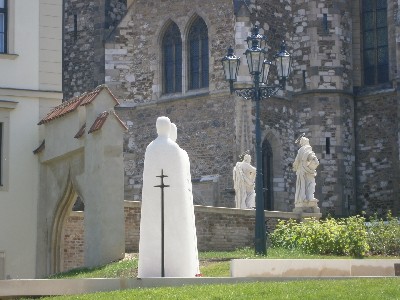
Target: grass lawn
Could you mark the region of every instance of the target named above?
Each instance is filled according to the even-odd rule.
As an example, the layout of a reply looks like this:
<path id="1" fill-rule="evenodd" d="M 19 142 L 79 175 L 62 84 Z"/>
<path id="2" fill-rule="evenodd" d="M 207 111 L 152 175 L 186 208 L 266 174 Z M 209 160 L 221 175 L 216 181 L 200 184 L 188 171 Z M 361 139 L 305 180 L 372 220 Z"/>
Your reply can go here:
<path id="1" fill-rule="evenodd" d="M 74 269 L 70 271 L 63 273 L 53 275 L 48 278 L 53 279 L 76 278 L 132 278 L 137 276 L 137 270 L 138 262 L 137 257 L 131 257 L 128 259 L 126 259 L 99 267 L 90 269 L 84 268 Z"/>
<path id="2" fill-rule="evenodd" d="M 331 299 L 372 300 L 379 300 L 400 299 L 400 278 L 371 279 L 323 280 L 304 280 L 285 282 L 269 282 L 247 283 L 232 285 L 210 285 L 163 288 L 138 289 L 74 296 L 49 297 L 43 299 L 64 300 L 80 299 L 85 300 L 94 299 L 98 300 L 119 299 L 225 299 L 260 299 L 277 300 L 288 299 L 327 300 Z"/>
<path id="3" fill-rule="evenodd" d="M 354 300 L 383 299 L 400 299 L 400 277 L 398 278 L 360 278 L 341 280 L 303 280 L 283 282 L 267 282 L 215 285 L 190 286 L 178 287 L 138 289 L 74 296 L 48 297 L 42 299 L 58 299 L 62 300 L 79 299 L 174 299 L 282 299 L 350 299 Z M 237 258 L 265 258 L 254 254 L 254 249 L 245 248 L 230 252 L 199 252 L 201 274 L 206 277 L 230 277 L 230 259 Z M 93 269 L 79 269 L 56 275 L 50 278 L 113 278 L 118 277 L 131 278 L 137 276 L 137 255 L 133 254 L 121 261 L 109 264 L 105 266 Z M 300 259 L 327 258 L 347 258 L 334 256 L 310 255 L 297 251 L 269 248 L 267 258 L 296 258 Z M 370 257 L 374 258 L 386 258 L 384 257 Z"/>
<path id="4" fill-rule="evenodd" d="M 266 257 L 262 256 L 258 256 L 254 254 L 254 249 L 246 248 L 233 251 L 221 251 L 199 252 L 200 268 L 200 272 L 206 277 L 230 277 L 230 260 L 236 258 L 280 258 L 315 259 L 324 259 L 337 258 L 344 259 L 353 257 L 341 256 L 333 256 L 306 254 L 297 250 L 291 250 L 270 248 Z M 114 278 L 118 277 L 127 278 L 133 278 L 137 276 L 137 254 L 130 254 L 123 260 L 100 267 L 92 269 L 75 269 L 67 272 L 54 275 L 49 278 L 53 279 L 60 278 Z M 397 257 L 370 257 L 373 258 L 399 258 Z"/>
<path id="5" fill-rule="evenodd" d="M 203 276 L 208 277 L 230 277 L 230 260 L 236 258 L 283 258 L 310 259 L 323 258 L 327 259 L 332 258 L 347 258 L 340 256 L 331 256 L 313 255 L 305 254 L 299 251 L 292 250 L 270 248 L 266 257 L 262 256 L 258 256 L 254 254 L 254 249 L 246 248 L 233 251 L 219 252 L 199 252 L 200 270 Z M 92 269 L 76 269 L 63 273 L 51 276 L 52 279 L 61 278 L 114 278 L 118 277 L 127 278 L 137 277 L 137 254 L 132 254 L 123 260 L 100 267 Z"/>

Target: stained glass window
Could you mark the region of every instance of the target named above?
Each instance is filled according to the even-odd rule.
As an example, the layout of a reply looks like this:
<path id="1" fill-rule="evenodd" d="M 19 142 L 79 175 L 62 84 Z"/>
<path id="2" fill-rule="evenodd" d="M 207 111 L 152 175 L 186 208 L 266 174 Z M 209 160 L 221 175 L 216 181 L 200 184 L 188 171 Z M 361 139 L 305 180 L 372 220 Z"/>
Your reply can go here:
<path id="1" fill-rule="evenodd" d="M 388 41 L 387 14 L 387 0 L 363 0 L 362 3 L 363 17 L 362 21 L 363 35 L 363 58 L 364 80 L 364 85 L 373 85 L 387 82 L 389 78 Z"/>
<path id="2" fill-rule="evenodd" d="M 180 92 L 182 91 L 182 42 L 179 28 L 175 23 L 171 23 L 167 29 L 165 33 L 162 41 L 163 61 L 163 92 L 166 94 Z"/>
<path id="3" fill-rule="evenodd" d="M 201 88 L 208 87 L 209 83 L 209 65 L 208 30 L 204 20 L 198 17 L 193 23 L 189 31 L 188 39 L 189 57 L 189 62 L 188 64 L 189 68 L 188 72 L 189 76 L 189 89 L 197 89 Z"/>
<path id="4" fill-rule="evenodd" d="M 0 53 L 6 53 L 7 51 L 7 0 L 0 0 Z"/>

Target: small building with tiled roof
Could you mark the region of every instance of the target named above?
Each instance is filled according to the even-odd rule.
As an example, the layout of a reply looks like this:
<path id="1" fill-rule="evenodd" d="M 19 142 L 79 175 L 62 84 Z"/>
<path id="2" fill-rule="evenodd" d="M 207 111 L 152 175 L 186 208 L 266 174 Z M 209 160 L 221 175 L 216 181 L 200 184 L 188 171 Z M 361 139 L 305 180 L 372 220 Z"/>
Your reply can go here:
<path id="1" fill-rule="evenodd" d="M 120 104 L 107 87 L 103 85 L 92 91 L 73 98 L 64 102 L 51 110 L 38 124 L 43 127 L 44 135 L 44 140 L 34 152 L 38 156 L 41 163 L 41 173 L 39 213 L 39 218 L 46 221 L 40 222 L 38 226 L 38 262 L 42 262 L 41 269 L 44 274 L 63 271 L 62 258 L 62 242 L 60 238 L 69 209 L 74 204 L 78 197 L 83 201 L 85 208 L 85 222 L 84 226 L 85 242 L 84 265 L 90 267 L 101 265 L 122 258 L 124 254 L 125 240 L 123 203 L 124 197 L 123 133 L 128 129 L 114 111 L 114 107 Z M 102 238 L 107 235 L 107 239 Z"/>
<path id="2" fill-rule="evenodd" d="M 105 85 L 98 87 L 94 90 L 68 100 L 64 101 L 59 105 L 51 110 L 45 117 L 41 119 L 38 125 L 44 125 L 46 138 L 46 146 L 49 150 L 41 157 L 45 161 L 53 159 L 60 155 L 64 155 L 68 152 L 75 151 L 84 146 L 85 143 L 83 137 L 90 133 L 90 129 L 95 126 L 96 130 L 91 131 L 95 131 L 101 128 L 110 114 L 125 131 L 127 129 L 125 125 L 115 113 L 113 110 L 109 112 L 110 108 L 112 109 L 120 103 Z M 99 118 L 102 119 L 99 124 Z M 103 114 L 107 112 L 106 116 Z M 89 131 L 85 132 L 87 128 Z"/>

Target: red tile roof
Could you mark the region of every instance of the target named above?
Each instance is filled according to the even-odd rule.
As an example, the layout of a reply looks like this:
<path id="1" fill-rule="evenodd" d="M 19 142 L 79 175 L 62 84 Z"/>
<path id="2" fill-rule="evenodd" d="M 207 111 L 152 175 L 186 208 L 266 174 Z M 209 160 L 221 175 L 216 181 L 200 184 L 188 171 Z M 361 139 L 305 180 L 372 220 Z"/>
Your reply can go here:
<path id="1" fill-rule="evenodd" d="M 105 111 L 99 114 L 98 116 L 90 128 L 88 132 L 88 134 L 89 134 L 98 130 L 101 129 L 106 120 L 110 114 L 114 116 L 123 128 L 126 130 L 128 129 L 121 119 L 119 118 L 113 110 L 112 110 L 109 112 Z"/>
<path id="2" fill-rule="evenodd" d="M 50 111 L 38 124 L 39 125 L 47 123 L 53 120 L 63 116 L 67 114 L 76 110 L 80 106 L 84 106 L 92 102 L 100 92 L 104 89 L 110 94 L 112 98 L 118 106 L 119 102 L 106 85 L 99 85 L 96 89 L 92 91 L 73 98 L 69 100 L 64 102 Z"/>
<path id="3" fill-rule="evenodd" d="M 109 114 L 110 113 L 106 111 L 104 112 L 99 114 L 99 115 L 94 122 L 90 128 L 88 132 L 88 134 L 89 134 L 98 130 L 101 129 L 101 128 L 105 122 Z"/>

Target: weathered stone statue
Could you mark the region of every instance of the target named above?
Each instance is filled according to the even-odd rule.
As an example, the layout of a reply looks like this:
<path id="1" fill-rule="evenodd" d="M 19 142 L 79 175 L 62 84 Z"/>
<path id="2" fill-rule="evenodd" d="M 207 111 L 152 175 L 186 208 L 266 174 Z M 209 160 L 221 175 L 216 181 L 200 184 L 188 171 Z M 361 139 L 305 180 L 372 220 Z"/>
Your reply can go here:
<path id="1" fill-rule="evenodd" d="M 314 198 L 315 188 L 315 178 L 317 174 L 316 169 L 319 164 L 319 162 L 309 143 L 309 139 L 304 136 L 304 134 L 295 141 L 300 144 L 300 148 L 293 164 L 293 169 L 296 173 L 297 177 L 296 183 L 295 204 L 295 211 L 305 211 L 310 207 L 314 213 L 319 213 L 319 209 L 317 204 L 318 200 Z"/>
<path id="2" fill-rule="evenodd" d="M 235 200 L 237 208 L 247 209 L 255 207 L 255 189 L 254 191 L 255 184 L 256 172 L 256 168 L 251 165 L 251 157 L 249 154 L 245 154 L 242 162 L 237 162 L 233 170 L 233 177 L 235 193 Z"/>
<path id="3" fill-rule="evenodd" d="M 199 272 L 199 265 L 197 249 L 197 241 L 194 214 L 193 199 L 191 188 L 189 157 L 185 151 L 179 147 L 175 141 L 176 137 L 176 129 L 171 134 L 171 123 L 168 117 L 158 117 L 156 124 L 158 137 L 147 146 L 144 163 L 142 199 L 140 231 L 138 277 L 162 277 L 162 265 L 164 265 L 165 277 L 195 277 Z M 161 172 L 168 177 L 163 178 L 165 186 L 164 191 L 164 230 L 161 229 L 161 200 L 160 179 Z M 162 232 L 164 232 L 164 245 L 162 248 Z"/>

